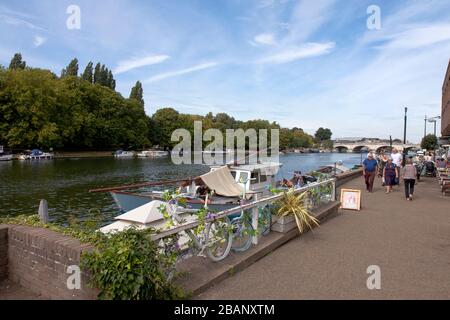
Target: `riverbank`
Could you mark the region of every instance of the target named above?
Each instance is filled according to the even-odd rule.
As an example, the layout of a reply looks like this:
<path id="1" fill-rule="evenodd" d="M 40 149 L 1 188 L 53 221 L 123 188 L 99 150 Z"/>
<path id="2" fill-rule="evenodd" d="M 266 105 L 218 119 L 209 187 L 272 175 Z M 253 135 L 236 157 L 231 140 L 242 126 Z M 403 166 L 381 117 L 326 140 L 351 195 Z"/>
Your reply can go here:
<path id="1" fill-rule="evenodd" d="M 54 152 L 54 158 L 57 159 L 62 159 L 81 158 L 98 158 L 113 157 L 113 152 L 115 151 L 58 151 Z"/>

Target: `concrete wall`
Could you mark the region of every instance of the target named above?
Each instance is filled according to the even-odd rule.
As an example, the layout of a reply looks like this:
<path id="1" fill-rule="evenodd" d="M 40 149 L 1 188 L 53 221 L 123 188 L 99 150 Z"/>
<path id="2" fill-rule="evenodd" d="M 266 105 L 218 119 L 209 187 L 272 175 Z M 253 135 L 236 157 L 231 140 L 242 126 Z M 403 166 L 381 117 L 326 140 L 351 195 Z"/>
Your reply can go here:
<path id="1" fill-rule="evenodd" d="M 0 225 L 0 276 L 2 268 L 2 261 L 6 261 L 8 278 L 13 282 L 15 282 L 47 299 L 96 299 L 98 290 L 88 287 L 88 278 L 83 272 L 81 275 L 81 288 L 72 290 L 67 287 L 67 279 L 74 273 L 67 273 L 67 268 L 72 265 L 79 266 L 81 253 L 86 250 L 93 249 L 90 245 L 83 244 L 75 239 L 47 229 L 36 228 L 24 226 Z M 7 258 L 3 255 L 3 259 L 1 253 L 7 251 Z M 5 230 L 7 230 L 7 238 L 5 235 Z"/>

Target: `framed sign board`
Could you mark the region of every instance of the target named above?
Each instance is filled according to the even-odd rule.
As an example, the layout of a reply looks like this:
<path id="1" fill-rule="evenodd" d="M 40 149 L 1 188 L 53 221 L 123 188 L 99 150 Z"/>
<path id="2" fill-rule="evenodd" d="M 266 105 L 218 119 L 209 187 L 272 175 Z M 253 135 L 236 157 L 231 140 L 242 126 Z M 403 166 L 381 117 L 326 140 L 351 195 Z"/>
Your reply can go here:
<path id="1" fill-rule="evenodd" d="M 343 209 L 353 210 L 360 211 L 361 207 L 361 190 L 349 189 L 341 189 L 341 193 L 340 197 L 341 207 Z"/>

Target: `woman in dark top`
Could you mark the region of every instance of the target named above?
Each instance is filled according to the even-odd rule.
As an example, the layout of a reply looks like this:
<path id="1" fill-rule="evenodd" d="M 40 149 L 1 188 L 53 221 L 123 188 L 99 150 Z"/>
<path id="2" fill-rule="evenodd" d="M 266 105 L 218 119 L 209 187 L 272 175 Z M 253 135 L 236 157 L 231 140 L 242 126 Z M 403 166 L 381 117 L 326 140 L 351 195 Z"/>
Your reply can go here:
<path id="1" fill-rule="evenodd" d="M 379 159 L 379 168 L 380 168 L 378 176 L 381 177 L 383 177 L 384 168 L 388 161 L 388 157 L 383 151 Z M 384 180 L 382 183 L 382 186 L 385 186 Z"/>
<path id="2" fill-rule="evenodd" d="M 392 186 L 395 185 L 395 181 L 399 176 L 398 167 L 392 162 L 392 158 L 390 156 L 383 170 L 383 179 L 385 183 L 386 187 L 386 194 L 392 192 Z"/>

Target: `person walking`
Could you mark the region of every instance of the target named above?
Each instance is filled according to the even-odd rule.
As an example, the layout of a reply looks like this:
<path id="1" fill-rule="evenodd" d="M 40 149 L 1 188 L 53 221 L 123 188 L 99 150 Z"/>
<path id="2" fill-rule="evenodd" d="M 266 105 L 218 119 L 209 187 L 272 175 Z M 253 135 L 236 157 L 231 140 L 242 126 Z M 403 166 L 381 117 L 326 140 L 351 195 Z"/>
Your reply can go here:
<path id="1" fill-rule="evenodd" d="M 372 193 L 373 191 L 373 187 L 374 181 L 378 166 L 378 163 L 374 158 L 373 154 L 370 152 L 367 157 L 363 162 L 363 175 L 365 179 L 366 189 L 368 192 Z"/>
<path id="2" fill-rule="evenodd" d="M 398 168 L 393 162 L 392 157 L 389 157 L 387 163 L 384 168 L 383 173 L 383 179 L 385 183 L 386 189 L 386 194 L 387 194 L 393 191 L 393 186 L 395 183 L 396 177 L 398 180 L 399 174 Z"/>
<path id="3" fill-rule="evenodd" d="M 385 166 L 388 161 L 388 155 L 384 153 L 384 150 L 380 156 L 379 161 L 379 171 L 378 175 L 381 179 L 383 175 L 383 171 Z M 384 181 L 382 181 L 382 186 L 385 186 Z"/>
<path id="4" fill-rule="evenodd" d="M 403 158 L 402 154 L 398 152 L 398 150 L 394 147 L 392 150 L 392 156 L 391 154 L 392 160 L 392 162 L 396 165 L 398 174 L 395 182 L 394 185 L 399 184 L 399 180 L 400 172 L 402 166 Z"/>
<path id="5" fill-rule="evenodd" d="M 417 171 L 415 167 L 411 158 L 409 158 L 403 170 L 403 177 L 405 189 L 405 195 L 407 200 L 410 201 L 413 199 L 414 189 L 415 183 L 415 179 L 417 175 Z"/>

